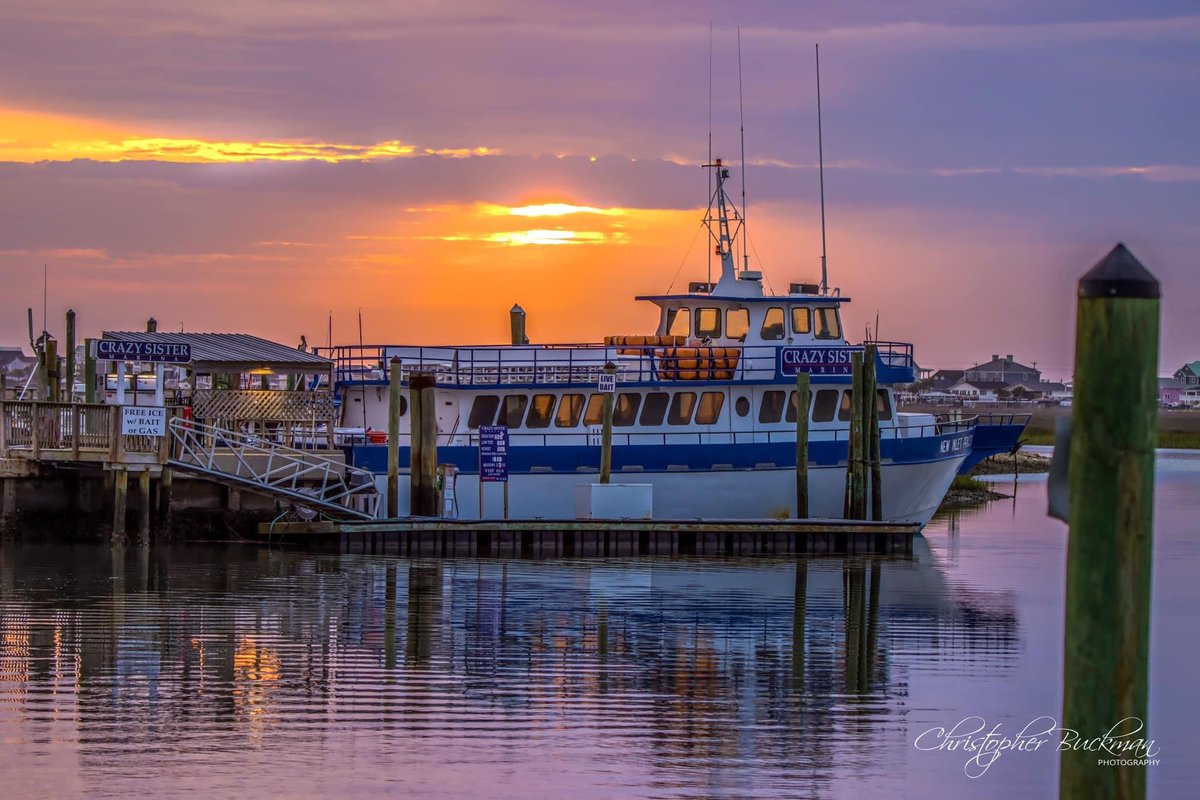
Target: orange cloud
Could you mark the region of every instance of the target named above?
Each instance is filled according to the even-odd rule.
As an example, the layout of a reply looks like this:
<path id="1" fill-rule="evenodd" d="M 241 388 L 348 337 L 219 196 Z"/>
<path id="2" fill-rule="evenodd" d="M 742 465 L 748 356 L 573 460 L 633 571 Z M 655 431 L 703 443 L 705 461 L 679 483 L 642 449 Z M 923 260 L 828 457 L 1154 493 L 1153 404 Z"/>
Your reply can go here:
<path id="1" fill-rule="evenodd" d="M 300 139 L 277 141 L 255 140 L 221 140 L 163 135 L 154 135 L 128 130 L 115 124 L 82 118 L 11 109 L 0 109 L 0 161 L 29 163 L 41 161 L 62 161 L 88 159 L 107 162 L 149 160 L 183 163 L 238 163 L 267 160 L 276 161 L 298 161 L 311 160 L 328 162 L 357 161 L 424 156 L 463 158 L 498 154 L 496 150 L 486 147 L 464 148 L 422 148 L 395 139 L 368 144 L 336 143 Z"/>

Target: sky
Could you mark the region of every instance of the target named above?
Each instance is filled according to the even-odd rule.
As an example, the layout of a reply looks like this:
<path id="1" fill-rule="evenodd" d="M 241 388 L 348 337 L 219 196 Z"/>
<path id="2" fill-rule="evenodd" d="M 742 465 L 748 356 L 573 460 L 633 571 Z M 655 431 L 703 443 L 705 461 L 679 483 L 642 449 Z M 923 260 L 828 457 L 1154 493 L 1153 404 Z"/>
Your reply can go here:
<path id="1" fill-rule="evenodd" d="M 1160 373 L 1200 357 L 1200 9 L 1192 0 L 1132 3 L 1109 0 L 864 0 L 833 3 L 748 0 L 739 3 L 598 1 L 278 0 L 5 0 L 0 18 L 0 344 L 26 340 L 25 308 L 34 307 L 40 329 L 46 271 L 48 328 L 61 338 L 65 309 L 76 310 L 82 335 L 141 328 L 154 315 L 163 330 L 250 332 L 288 343 L 326 344 L 331 320 L 334 343 L 357 343 L 359 314 L 367 343 L 473 343 L 505 341 L 510 306 L 523 305 L 534 342 L 594 341 L 605 335 L 652 332 L 656 309 L 632 299 L 706 278 L 707 248 L 699 223 L 707 198 L 707 150 L 731 163 L 737 200 L 745 186 L 751 264 L 775 291 L 820 278 L 820 236 L 814 43 L 820 46 L 830 284 L 851 297 L 844 324 L 855 341 L 877 318 L 880 338 L 914 342 L 921 366 L 954 368 L 1008 353 L 1058 379 L 1071 372 L 1076 280 L 1120 240 L 1160 279 L 1164 293 Z"/>

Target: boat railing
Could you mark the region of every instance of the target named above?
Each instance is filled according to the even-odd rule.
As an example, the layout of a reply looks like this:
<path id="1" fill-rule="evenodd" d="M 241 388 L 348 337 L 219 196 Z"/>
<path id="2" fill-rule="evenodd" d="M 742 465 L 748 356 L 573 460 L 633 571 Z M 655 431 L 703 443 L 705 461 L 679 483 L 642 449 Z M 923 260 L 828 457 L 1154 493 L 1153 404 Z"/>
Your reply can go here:
<path id="1" fill-rule="evenodd" d="M 990 413 L 977 415 L 978 426 L 1003 426 L 1015 425 L 1023 427 L 1031 420 L 1032 414 L 1027 413 L 1021 414 L 1011 414 Z"/>
<path id="2" fill-rule="evenodd" d="M 783 373 L 780 354 L 784 346 L 768 345 L 716 346 L 609 345 L 590 343 L 562 343 L 558 344 L 484 347 L 351 345 L 317 349 L 334 360 L 336 383 L 386 383 L 392 356 L 400 359 L 401 380 L 406 382 L 414 372 L 433 372 L 439 384 L 468 388 L 496 386 L 595 386 L 608 363 L 614 364 L 617 382 L 624 384 L 722 382 L 768 382 L 778 380 Z M 878 347 L 877 378 L 883 384 L 912 381 L 913 358 L 911 343 L 871 342 Z M 840 364 L 826 372 L 815 368 L 814 374 L 840 375 L 848 372 L 848 365 Z M 832 347 L 862 348 L 858 345 L 810 346 L 814 350 L 827 351 Z M 788 345 L 786 349 L 809 347 Z"/>

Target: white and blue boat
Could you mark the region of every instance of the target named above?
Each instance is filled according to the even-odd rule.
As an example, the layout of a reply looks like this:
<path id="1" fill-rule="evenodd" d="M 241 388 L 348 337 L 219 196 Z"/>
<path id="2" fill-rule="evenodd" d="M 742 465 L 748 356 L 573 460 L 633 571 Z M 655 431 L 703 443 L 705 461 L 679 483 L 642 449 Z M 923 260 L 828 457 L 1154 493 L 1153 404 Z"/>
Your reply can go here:
<path id="1" fill-rule="evenodd" d="M 616 365 L 612 447 L 612 483 L 651 484 L 655 519 L 795 517 L 796 413 L 795 374 L 810 373 L 808 478 L 811 517 L 842 518 L 851 405 L 851 357 L 865 348 L 846 340 L 841 311 L 850 299 L 822 284 L 792 284 L 787 295 L 764 294 L 762 274 L 737 265 L 733 249 L 744 220 L 725 192 L 729 173 L 719 160 L 712 165 L 715 187 L 705 219 L 721 268 L 718 282 L 691 283 L 688 292 L 637 297 L 658 307 L 659 327 L 649 336 L 609 336 L 604 343 L 416 346 L 333 346 L 340 425 L 347 434 L 347 460 L 376 474 L 381 491 L 386 485 L 387 445 L 363 432 L 387 431 L 388 364 L 398 357 L 405 384 L 413 373 L 434 373 L 437 383 L 438 463 L 452 467 L 454 490 L 450 513 L 465 519 L 509 518 L 574 519 L 576 485 L 596 483 L 601 457 L 602 398 L 597 383 L 607 364 Z M 875 340 L 884 520 L 924 523 L 930 519 L 960 468 L 1015 446 L 1025 421 L 1011 417 L 946 419 L 896 410 L 894 389 L 914 381 L 913 345 Z M 502 503 L 499 483 L 480 483 L 480 428 L 505 425 L 508 435 L 508 499 Z M 408 513 L 409 415 L 406 407 L 400 418 L 400 514 Z"/>

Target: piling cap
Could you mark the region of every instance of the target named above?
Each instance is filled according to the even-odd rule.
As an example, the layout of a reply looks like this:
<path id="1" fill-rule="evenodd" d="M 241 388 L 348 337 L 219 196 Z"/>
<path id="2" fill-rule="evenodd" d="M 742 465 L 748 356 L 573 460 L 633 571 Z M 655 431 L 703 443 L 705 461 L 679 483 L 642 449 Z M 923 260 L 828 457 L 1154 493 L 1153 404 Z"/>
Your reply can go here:
<path id="1" fill-rule="evenodd" d="M 1122 243 L 1118 243 L 1109 253 L 1080 279 L 1078 287 L 1078 297 L 1082 299 L 1093 298 L 1140 298 L 1157 299 L 1162 296 L 1159 282 Z"/>

